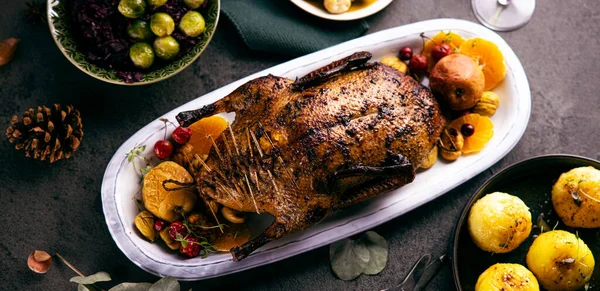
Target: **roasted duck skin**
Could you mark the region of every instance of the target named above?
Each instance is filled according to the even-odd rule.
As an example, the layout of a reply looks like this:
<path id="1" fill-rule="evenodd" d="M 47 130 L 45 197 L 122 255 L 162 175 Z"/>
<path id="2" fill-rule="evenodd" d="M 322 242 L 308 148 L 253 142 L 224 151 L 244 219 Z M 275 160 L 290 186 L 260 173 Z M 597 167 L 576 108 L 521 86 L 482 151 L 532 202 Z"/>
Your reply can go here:
<path id="1" fill-rule="evenodd" d="M 221 100 L 197 110 L 180 113 L 177 118 L 183 127 L 199 119 L 222 112 L 236 112 L 235 120 L 219 139 L 214 140 L 214 146 L 202 169 L 195 176 L 201 197 L 206 201 L 214 200 L 230 208 L 245 212 L 268 213 L 275 217 L 271 226 L 260 235 L 241 246 L 231 250 L 234 260 L 239 261 L 264 244 L 288 234 L 303 230 L 317 223 L 333 211 L 413 182 L 415 171 L 435 144 L 445 123 L 438 103 L 429 90 L 410 77 L 380 63 L 366 63 L 372 55 L 363 51 L 331 64 L 296 81 L 271 75 L 251 80 Z"/>

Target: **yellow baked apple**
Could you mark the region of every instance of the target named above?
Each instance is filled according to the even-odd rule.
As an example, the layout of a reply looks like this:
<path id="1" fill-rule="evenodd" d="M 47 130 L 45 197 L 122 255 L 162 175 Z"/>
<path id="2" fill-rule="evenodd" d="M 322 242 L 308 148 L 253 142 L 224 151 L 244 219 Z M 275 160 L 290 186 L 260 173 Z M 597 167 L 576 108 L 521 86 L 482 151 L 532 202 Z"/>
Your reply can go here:
<path id="1" fill-rule="evenodd" d="M 192 211 L 196 203 L 196 194 L 193 187 L 182 187 L 181 185 L 194 183 L 193 179 L 186 169 L 174 162 L 166 161 L 153 168 L 145 175 L 142 190 L 142 197 L 145 208 L 155 216 L 168 222 L 172 222 L 181 219 L 181 212 L 188 213 Z M 167 183 L 163 186 L 164 181 L 172 181 Z"/>
<path id="2" fill-rule="evenodd" d="M 485 79 L 482 69 L 469 57 L 461 54 L 451 54 L 437 61 L 429 77 L 432 91 L 440 94 L 442 98 L 451 110 L 464 110 L 475 106 L 481 98 L 484 91 Z"/>
<path id="3" fill-rule="evenodd" d="M 543 287 L 550 291 L 559 290 L 563 291 L 576 290 L 583 287 L 590 278 L 593 272 L 595 263 L 593 255 L 587 245 L 579 238 L 575 234 L 560 230 L 554 230 L 542 234 L 535 239 L 528 252 L 526 258 L 527 266 L 535 275 Z"/>
<path id="4" fill-rule="evenodd" d="M 564 224 L 571 227 L 588 228 L 596 228 L 600 227 L 600 170 L 591 167 L 579 167 L 562 174 L 554 185 L 552 191 L 552 201 L 556 212 Z"/>
<path id="5" fill-rule="evenodd" d="M 530 234 L 532 227 L 531 214 L 528 208 L 522 200 L 515 196 L 505 193 L 499 192 L 495 192 L 485 196 L 477 201 L 471 208 L 468 218 L 468 228 L 472 239 L 477 246 L 485 251 L 495 253 L 507 253 L 517 248 Z"/>
<path id="6" fill-rule="evenodd" d="M 497 263 L 483 272 L 479 277 L 475 287 L 475 291 L 497 291 L 501 290 L 508 291 L 538 291 L 540 290 L 538 281 L 532 273 L 525 267 L 519 264 Z"/>

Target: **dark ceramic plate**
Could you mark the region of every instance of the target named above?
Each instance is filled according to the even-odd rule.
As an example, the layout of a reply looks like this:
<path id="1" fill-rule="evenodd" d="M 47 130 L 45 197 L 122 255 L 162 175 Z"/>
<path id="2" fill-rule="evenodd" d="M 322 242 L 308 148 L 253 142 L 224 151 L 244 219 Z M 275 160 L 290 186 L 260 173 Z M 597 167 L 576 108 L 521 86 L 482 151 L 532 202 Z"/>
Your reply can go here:
<path id="1" fill-rule="evenodd" d="M 574 168 L 584 166 L 592 166 L 600 170 L 600 162 L 583 157 L 567 155 L 550 155 L 537 157 L 520 162 L 506 168 L 492 177 L 477 190 L 464 209 L 456 228 L 453 243 L 452 269 L 457 290 L 474 290 L 479 275 L 494 263 L 518 263 L 526 267 L 526 254 L 534 239 L 541 231 L 535 224 L 539 215 L 543 213 L 546 221 L 551 228 L 560 220 L 554 212 L 551 200 L 551 189 L 560 174 Z M 525 241 L 515 250 L 506 254 L 493 254 L 482 251 L 473 243 L 468 231 L 467 218 L 472 205 L 479 199 L 485 195 L 496 191 L 505 192 L 517 196 L 524 201 L 530 209 L 534 226 L 529 238 Z M 600 231 L 596 229 L 586 230 L 567 227 L 560 222 L 556 228 L 572 232 L 578 231 L 580 237 L 590 248 L 597 262 L 600 257 Z M 597 266 L 590 281 L 590 290 L 595 290 L 594 286 L 600 286 L 600 268 L 596 262 Z"/>

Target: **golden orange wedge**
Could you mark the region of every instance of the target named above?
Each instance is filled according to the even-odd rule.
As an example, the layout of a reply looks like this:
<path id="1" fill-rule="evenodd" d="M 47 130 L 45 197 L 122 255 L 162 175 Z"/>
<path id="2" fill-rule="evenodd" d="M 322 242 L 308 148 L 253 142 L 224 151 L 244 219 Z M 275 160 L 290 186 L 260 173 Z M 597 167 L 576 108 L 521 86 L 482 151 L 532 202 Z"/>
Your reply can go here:
<path id="1" fill-rule="evenodd" d="M 464 144 L 461 150 L 463 154 L 473 153 L 482 150 L 489 141 L 494 136 L 494 126 L 492 120 L 488 117 L 473 113 L 461 116 L 450 123 L 449 127 L 461 132 L 461 127 L 465 124 L 470 124 L 475 128 L 473 135 L 468 137 L 464 136 Z"/>
<path id="2" fill-rule="evenodd" d="M 474 59 L 482 68 L 485 78 L 485 86 L 484 90 L 488 91 L 494 88 L 504 80 L 506 73 L 506 68 L 504 62 L 504 58 L 499 48 L 493 42 L 480 38 L 473 38 L 467 40 L 460 45 L 459 49 L 459 53 L 466 55 Z"/>
<path id="3" fill-rule="evenodd" d="M 229 252 L 231 248 L 242 245 L 250 240 L 251 233 L 245 224 L 227 224 L 230 226 L 224 228 L 224 233 L 218 232 L 218 236 L 212 243 L 215 250 L 221 252 Z"/>
<path id="4" fill-rule="evenodd" d="M 221 134 L 228 126 L 228 122 L 223 118 L 219 116 L 212 116 L 210 117 L 204 118 L 196 122 L 189 126 L 192 131 L 192 135 L 187 143 L 193 147 L 193 152 L 201 156 L 208 155 L 213 144 L 210 138 L 217 140 Z"/>

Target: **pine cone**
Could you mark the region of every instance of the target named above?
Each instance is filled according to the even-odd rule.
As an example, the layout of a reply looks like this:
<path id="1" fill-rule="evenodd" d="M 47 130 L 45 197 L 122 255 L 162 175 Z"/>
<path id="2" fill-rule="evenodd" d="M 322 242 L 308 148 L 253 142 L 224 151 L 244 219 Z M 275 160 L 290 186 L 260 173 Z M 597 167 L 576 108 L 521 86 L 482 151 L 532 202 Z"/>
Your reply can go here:
<path id="1" fill-rule="evenodd" d="M 17 142 L 15 148 L 18 150 L 25 149 L 25 156 L 43 160 L 49 159 L 50 164 L 64 158 L 69 158 L 78 148 L 83 135 L 82 125 L 79 111 L 75 109 L 71 106 L 67 106 L 66 111 L 60 109 L 60 105 L 54 104 L 51 109 L 45 106 L 37 107 L 37 115 L 33 109 L 30 109 L 24 113 L 20 122 L 17 115 L 12 117 L 11 124 L 6 131 L 6 135 L 11 143 Z"/>

